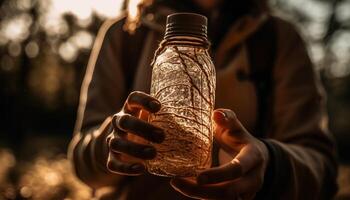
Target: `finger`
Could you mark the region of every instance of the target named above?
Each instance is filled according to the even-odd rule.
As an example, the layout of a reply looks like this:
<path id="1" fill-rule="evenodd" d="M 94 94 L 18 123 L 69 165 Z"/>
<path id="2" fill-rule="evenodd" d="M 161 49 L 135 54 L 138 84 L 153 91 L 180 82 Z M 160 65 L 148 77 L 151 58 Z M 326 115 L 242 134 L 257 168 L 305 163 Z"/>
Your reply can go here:
<path id="1" fill-rule="evenodd" d="M 116 153 L 122 153 L 133 156 L 134 157 L 142 159 L 153 159 L 156 155 L 156 150 L 154 147 L 147 145 L 140 144 L 117 137 L 110 140 L 110 150 Z"/>
<path id="2" fill-rule="evenodd" d="M 188 197 L 198 199 L 229 199 L 226 192 L 227 188 L 222 186 L 217 186 L 199 185 L 194 181 L 189 179 L 179 178 L 177 179 L 172 179 L 170 183 L 171 185 L 175 190 Z"/>
<path id="3" fill-rule="evenodd" d="M 122 162 L 116 158 L 115 154 L 111 153 L 109 153 L 107 164 L 107 169 L 113 173 L 124 175 L 134 176 L 142 174 L 145 170 L 145 166 L 143 164 L 139 163 L 126 163 Z"/>
<path id="4" fill-rule="evenodd" d="M 250 141 L 252 137 L 239 121 L 233 111 L 226 109 L 216 109 L 213 114 L 214 128 L 214 137 L 216 140 L 225 151 L 236 154 L 238 151 Z"/>
<path id="5" fill-rule="evenodd" d="M 197 178 L 197 182 L 200 184 L 212 184 L 235 180 L 243 175 L 242 170 L 240 163 L 234 162 L 230 162 L 226 164 L 221 166 L 212 168 L 204 171 L 199 174 Z"/>
<path id="6" fill-rule="evenodd" d="M 147 122 L 137 118 L 128 114 L 118 115 L 114 115 L 114 118 L 117 129 L 121 130 L 125 132 L 132 133 L 152 142 L 160 143 L 164 141 L 165 137 L 164 131 L 160 128 L 153 125 Z"/>
<path id="7" fill-rule="evenodd" d="M 218 109 L 214 111 L 213 116 L 214 121 L 217 129 L 222 132 L 227 132 L 229 135 L 234 137 L 238 139 L 243 139 L 247 136 L 247 132 L 243 125 L 241 124 L 236 115 L 232 110 L 226 109 Z"/>
<path id="8" fill-rule="evenodd" d="M 134 91 L 129 95 L 124 106 L 125 111 L 129 113 L 133 113 L 137 112 L 142 109 L 143 109 L 149 112 L 154 113 L 160 110 L 161 106 L 161 104 L 158 100 L 151 96 L 145 93 L 137 91 Z"/>

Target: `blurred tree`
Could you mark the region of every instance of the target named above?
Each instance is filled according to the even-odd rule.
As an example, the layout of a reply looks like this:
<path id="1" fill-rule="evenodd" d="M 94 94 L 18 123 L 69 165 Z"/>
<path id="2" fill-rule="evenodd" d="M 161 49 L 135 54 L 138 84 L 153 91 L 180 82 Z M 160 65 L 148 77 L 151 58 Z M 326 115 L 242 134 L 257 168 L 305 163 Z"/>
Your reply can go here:
<path id="1" fill-rule="evenodd" d="M 30 135 L 36 133 L 62 134 L 67 136 L 71 135 L 74 122 L 80 86 L 94 37 L 104 17 L 99 16 L 95 13 L 88 13 L 84 18 L 71 12 L 64 12 L 58 13 L 58 8 L 54 8 L 55 1 L 35 0 L 2 0 L 0 6 L 0 86 L 0 108 L 1 112 L 0 119 L 3 124 L 0 128 L 2 139 L 9 139 L 11 143 L 17 146 L 24 135 Z M 120 10 L 115 10 L 116 15 Z"/>
<path id="2" fill-rule="evenodd" d="M 295 22 L 306 37 L 311 56 L 316 64 L 316 69 L 320 70 L 322 80 L 325 86 L 328 97 L 328 108 L 330 120 L 330 128 L 337 140 L 339 149 L 339 154 L 342 161 L 346 162 L 350 161 L 350 156 L 347 152 L 347 147 L 350 143 L 350 123 L 347 122 L 350 117 L 350 42 L 350 0 L 309 0 L 305 1 L 301 0 L 275 0 L 271 2 L 275 7 L 276 13 L 288 13 L 288 18 Z"/>

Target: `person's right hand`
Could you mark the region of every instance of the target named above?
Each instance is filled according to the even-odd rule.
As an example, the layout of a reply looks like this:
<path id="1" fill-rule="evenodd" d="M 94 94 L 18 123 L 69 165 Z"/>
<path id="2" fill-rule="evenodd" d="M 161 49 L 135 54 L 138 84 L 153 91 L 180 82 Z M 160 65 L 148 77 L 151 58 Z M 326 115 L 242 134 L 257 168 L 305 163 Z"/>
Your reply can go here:
<path id="1" fill-rule="evenodd" d="M 112 121 L 114 131 L 108 136 L 107 141 L 109 149 L 109 153 L 107 163 L 107 167 L 111 172 L 123 175 L 141 175 L 145 170 L 144 160 L 153 159 L 156 155 L 156 149 L 149 142 L 160 143 L 165 139 L 164 131 L 160 128 L 153 125 L 144 120 L 148 118 L 148 114 L 158 112 L 162 106 L 159 101 L 149 95 L 142 92 L 135 91 L 135 92 L 130 93 L 121 111 L 114 115 Z M 134 139 L 129 138 L 142 138 L 143 142 L 138 142 Z"/>

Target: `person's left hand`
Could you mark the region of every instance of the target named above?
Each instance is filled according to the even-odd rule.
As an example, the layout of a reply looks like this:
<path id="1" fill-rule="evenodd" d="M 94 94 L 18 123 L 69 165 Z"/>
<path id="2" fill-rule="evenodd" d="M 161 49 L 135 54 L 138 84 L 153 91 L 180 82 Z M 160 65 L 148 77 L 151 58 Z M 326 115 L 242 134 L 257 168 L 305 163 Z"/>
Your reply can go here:
<path id="1" fill-rule="evenodd" d="M 174 189 L 186 196 L 198 199 L 218 199 L 222 200 L 227 199 L 252 199 L 261 188 L 263 184 L 265 171 L 269 158 L 269 153 L 265 144 L 251 135 L 242 125 L 232 110 L 225 109 L 216 109 L 213 114 L 214 126 L 214 136 L 221 148 L 234 157 L 231 161 L 223 165 L 200 172 L 196 179 L 192 178 L 178 178 L 170 180 Z"/>

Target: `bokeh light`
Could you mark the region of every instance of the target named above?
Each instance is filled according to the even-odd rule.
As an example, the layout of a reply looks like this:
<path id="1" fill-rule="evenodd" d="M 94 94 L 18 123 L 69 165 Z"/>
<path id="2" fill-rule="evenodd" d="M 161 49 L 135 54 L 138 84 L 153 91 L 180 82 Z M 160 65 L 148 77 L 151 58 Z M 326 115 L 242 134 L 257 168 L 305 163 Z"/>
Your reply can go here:
<path id="1" fill-rule="evenodd" d="M 25 47 L 25 52 L 29 58 L 35 58 L 37 55 L 38 57 L 39 51 L 40 50 L 37 42 L 33 41 L 29 42 Z"/>
<path id="2" fill-rule="evenodd" d="M 336 1 L 339 2 L 335 5 L 333 1 L 313 0 L 274 0 L 273 2 L 278 5 L 276 10 L 279 10 L 278 14 L 285 16 L 296 23 L 306 39 L 310 54 L 313 60 L 316 65 L 316 69 L 326 71 L 327 76 L 336 78 L 347 77 L 350 73 L 350 59 L 348 55 L 350 55 L 350 48 L 348 35 L 350 26 L 350 0 Z M 333 12 L 339 21 L 343 23 L 342 27 L 336 27 L 339 26 L 338 22 L 331 21 Z M 339 29 L 341 31 L 331 32 L 334 28 Z M 333 8 L 334 4 L 336 7 L 334 12 Z M 328 37 L 330 39 L 327 43 Z M 331 26 L 330 23 L 334 23 Z"/>
<path id="3" fill-rule="evenodd" d="M 123 1 L 121 0 L 73 0 L 75 1 L 67 0 L 41 0 L 40 2 L 45 6 L 41 6 L 46 9 L 47 18 L 52 19 L 56 19 L 67 13 L 70 13 L 76 16 L 80 20 L 86 20 L 91 17 L 92 14 L 96 14 L 101 17 L 110 18 L 118 16 L 121 10 L 122 5 Z"/>
<path id="4" fill-rule="evenodd" d="M 1 27 L 0 31 L 3 38 L 4 36 L 4 40 L 9 41 L 21 42 L 27 38 L 29 34 L 29 28 L 32 23 L 32 19 L 30 15 L 28 14 L 21 14 L 11 19 L 2 21 L 1 23 Z"/>
<path id="5" fill-rule="evenodd" d="M 31 33 L 42 30 L 50 37 L 49 39 L 53 45 L 56 45 L 58 37 L 64 38 L 69 36 L 71 30 L 65 16 L 70 15 L 74 16 L 76 24 L 83 29 L 88 27 L 93 22 L 92 17 L 96 16 L 103 20 L 103 19 L 116 17 L 120 14 L 123 3 L 123 0 L 45 0 L 13 0 L 8 3 L 9 9 L 16 9 L 20 11 L 18 15 L 8 17 L 1 20 L 0 33 L 0 46 L 2 46 L 10 43 L 9 47 L 8 47 L 10 55 L 15 57 L 19 56 L 22 50 L 23 49 L 30 58 L 34 58 L 39 54 L 40 46 L 37 42 L 30 42 L 23 47 L 19 46 L 21 42 L 25 41 Z M 57 46 L 57 51 L 64 61 L 73 62 L 79 52 L 79 49 L 90 49 L 92 45 L 94 37 L 92 34 L 82 30 L 75 33 L 69 41 L 63 44 Z M 36 4 L 38 15 L 38 21 L 39 27 L 35 24 L 33 27 L 33 18 L 27 11 L 33 8 Z M 36 30 L 29 30 L 32 28 Z"/>
<path id="6" fill-rule="evenodd" d="M 350 1 L 342 1 L 337 7 L 336 13 L 336 17 L 341 21 L 346 22 L 349 26 L 350 22 Z"/>
<path id="7" fill-rule="evenodd" d="M 73 44 L 79 48 L 84 49 L 90 49 L 93 43 L 93 40 L 94 38 L 92 34 L 86 31 L 77 31 L 70 39 L 70 40 Z"/>
<path id="8" fill-rule="evenodd" d="M 76 58 L 78 54 L 78 49 L 75 44 L 71 43 L 73 42 L 67 41 L 69 42 L 62 43 L 59 48 L 59 54 L 65 61 L 69 62 L 73 62 Z"/>

